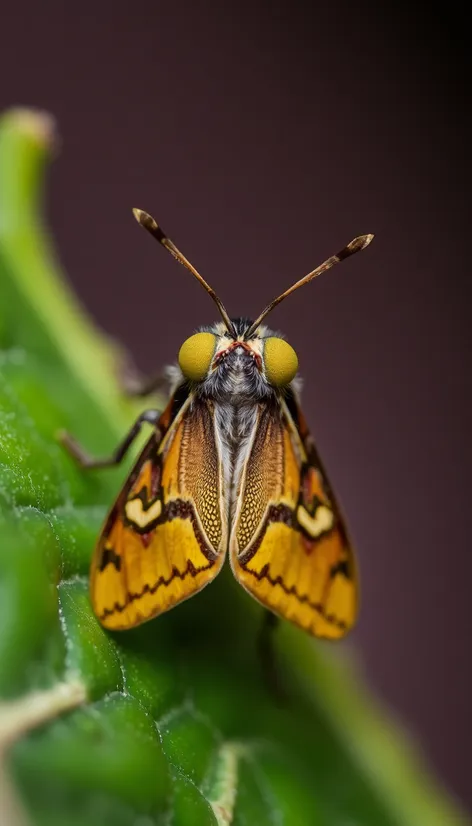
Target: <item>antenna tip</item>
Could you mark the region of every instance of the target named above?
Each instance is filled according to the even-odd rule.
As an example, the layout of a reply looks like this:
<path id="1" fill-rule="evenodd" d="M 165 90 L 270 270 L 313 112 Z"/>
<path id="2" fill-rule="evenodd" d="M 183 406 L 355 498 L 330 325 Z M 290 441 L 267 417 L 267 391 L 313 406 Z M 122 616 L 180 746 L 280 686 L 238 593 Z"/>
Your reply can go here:
<path id="1" fill-rule="evenodd" d="M 132 211 L 135 218 L 138 223 L 147 229 L 151 231 L 157 229 L 157 224 L 150 214 L 138 208 L 133 208 Z"/>
<path id="2" fill-rule="evenodd" d="M 356 253 L 364 249 L 373 241 L 374 235 L 372 234 L 367 234 L 356 237 L 348 246 L 349 253 L 352 254 Z"/>

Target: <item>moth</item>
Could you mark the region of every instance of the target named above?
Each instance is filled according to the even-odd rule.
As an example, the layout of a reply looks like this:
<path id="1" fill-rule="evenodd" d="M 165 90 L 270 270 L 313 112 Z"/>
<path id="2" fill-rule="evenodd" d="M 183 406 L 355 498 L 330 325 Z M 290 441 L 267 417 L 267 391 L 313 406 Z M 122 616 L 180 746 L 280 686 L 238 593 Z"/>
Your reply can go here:
<path id="1" fill-rule="evenodd" d="M 263 606 L 315 636 L 334 639 L 343 637 L 354 624 L 358 610 L 358 583 L 354 553 L 343 518 L 300 407 L 297 354 L 290 344 L 263 324 L 267 315 L 287 296 L 371 242 L 373 235 L 361 235 L 273 300 L 254 321 L 244 318 L 231 319 L 215 292 L 146 211 L 134 209 L 135 219 L 200 282 L 217 306 L 222 320 L 200 328 L 181 345 L 167 408 L 162 412 L 150 409 L 141 414 L 113 456 L 104 460 L 90 460 L 71 436 L 64 434 L 63 443 L 83 466 L 102 467 L 120 462 L 145 422 L 153 426 L 152 434 L 137 460 L 105 522 L 91 564 L 90 590 L 93 609 L 102 625 L 110 629 L 128 629 L 154 618 L 202 590 L 219 574 L 227 554 L 236 580 Z"/>

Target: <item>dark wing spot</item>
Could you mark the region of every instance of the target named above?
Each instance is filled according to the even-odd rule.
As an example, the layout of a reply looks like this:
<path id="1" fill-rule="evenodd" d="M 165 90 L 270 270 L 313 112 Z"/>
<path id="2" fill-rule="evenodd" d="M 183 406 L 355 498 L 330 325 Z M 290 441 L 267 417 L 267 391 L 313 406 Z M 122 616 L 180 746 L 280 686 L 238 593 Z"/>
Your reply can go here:
<path id="1" fill-rule="evenodd" d="M 114 565 L 115 569 L 119 572 L 121 568 L 121 556 L 115 553 L 114 549 L 111 547 L 105 547 L 102 552 L 99 568 L 100 571 L 102 571 L 106 568 L 108 564 Z"/>
<path id="2" fill-rule="evenodd" d="M 333 565 L 330 570 L 330 578 L 334 579 L 339 573 L 347 579 L 352 579 L 352 572 L 349 565 L 348 560 L 342 560 Z"/>

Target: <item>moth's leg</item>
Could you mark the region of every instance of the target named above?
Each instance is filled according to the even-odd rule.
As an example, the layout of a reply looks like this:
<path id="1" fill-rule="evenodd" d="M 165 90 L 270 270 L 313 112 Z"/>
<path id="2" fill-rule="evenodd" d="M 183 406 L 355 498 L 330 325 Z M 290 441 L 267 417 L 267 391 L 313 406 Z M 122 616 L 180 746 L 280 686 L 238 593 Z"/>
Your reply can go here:
<path id="1" fill-rule="evenodd" d="M 119 464 L 126 454 L 129 448 L 140 432 L 142 425 L 146 423 L 156 426 L 158 422 L 161 412 L 156 410 L 147 410 L 142 413 L 135 422 L 128 433 L 110 457 L 98 459 L 89 456 L 80 445 L 69 433 L 62 431 L 58 434 L 58 439 L 65 448 L 81 467 L 91 469 L 103 468 L 113 466 Z"/>
<path id="2" fill-rule="evenodd" d="M 169 392 L 169 379 L 164 369 L 149 377 L 146 377 L 141 374 L 129 352 L 123 350 L 117 359 L 115 366 L 117 380 L 124 394 L 131 397 L 145 397 L 157 392 L 162 393 L 167 396 Z"/>
<path id="3" fill-rule="evenodd" d="M 166 376 L 162 371 L 149 377 L 142 377 L 126 375 L 121 375 L 121 385 L 127 396 L 142 398 L 157 392 L 164 392 L 168 394 L 169 382 Z"/>
<path id="4" fill-rule="evenodd" d="M 167 396 L 169 389 L 169 380 L 164 369 L 149 377 L 145 377 L 141 375 L 129 353 L 122 354 L 116 366 L 118 381 L 122 390 L 127 396 L 134 397 L 146 397 L 156 392 L 160 392 Z"/>
<path id="5" fill-rule="evenodd" d="M 258 640 L 258 654 L 261 665 L 263 678 L 267 687 L 278 701 L 283 701 L 286 696 L 281 684 L 274 647 L 274 633 L 279 623 L 279 617 L 270 611 L 265 610 L 260 629 Z"/>

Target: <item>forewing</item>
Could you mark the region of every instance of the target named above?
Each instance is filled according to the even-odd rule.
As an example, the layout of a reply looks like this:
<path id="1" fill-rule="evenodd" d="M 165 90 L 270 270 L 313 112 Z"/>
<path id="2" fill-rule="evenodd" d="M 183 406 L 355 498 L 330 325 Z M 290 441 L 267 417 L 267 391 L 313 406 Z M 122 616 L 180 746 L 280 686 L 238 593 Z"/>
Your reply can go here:
<path id="1" fill-rule="evenodd" d="M 334 639 L 344 636 L 356 619 L 358 592 L 354 556 L 341 515 L 318 457 L 293 398 L 293 417 L 284 402 L 279 409 L 267 409 L 261 413 L 252 448 L 243 471 L 240 497 L 230 540 L 230 558 L 235 577 L 250 593 L 271 610 L 316 636 Z"/>
<path id="2" fill-rule="evenodd" d="M 170 425 L 172 401 L 161 418 L 162 429 L 167 431 L 161 441 L 154 434 L 144 449 L 106 522 L 93 558 L 91 574 L 91 596 L 94 609 L 101 623 L 108 628 L 123 629 L 133 627 L 165 611 L 199 591 L 217 575 L 224 560 L 227 541 L 225 520 L 222 515 L 220 483 L 221 476 L 211 406 L 189 397 Z"/>

